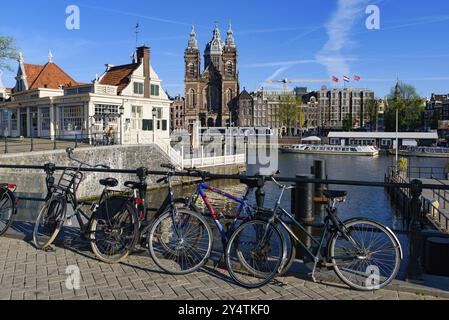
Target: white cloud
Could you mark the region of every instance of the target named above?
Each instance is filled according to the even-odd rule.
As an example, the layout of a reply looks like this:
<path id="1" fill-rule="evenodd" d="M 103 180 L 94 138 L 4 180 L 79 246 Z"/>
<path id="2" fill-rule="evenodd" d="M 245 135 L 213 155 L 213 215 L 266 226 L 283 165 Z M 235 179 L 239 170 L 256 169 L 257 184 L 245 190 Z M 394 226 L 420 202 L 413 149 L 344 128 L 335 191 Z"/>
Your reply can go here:
<path id="1" fill-rule="evenodd" d="M 356 21 L 363 12 L 363 7 L 367 4 L 368 0 L 338 0 L 337 10 L 326 25 L 328 40 L 320 51 L 316 56 L 316 60 L 324 66 L 326 67 L 329 76 L 335 76 L 350 75 L 350 67 L 347 59 L 343 58 L 342 51 L 351 47 L 351 32 Z"/>

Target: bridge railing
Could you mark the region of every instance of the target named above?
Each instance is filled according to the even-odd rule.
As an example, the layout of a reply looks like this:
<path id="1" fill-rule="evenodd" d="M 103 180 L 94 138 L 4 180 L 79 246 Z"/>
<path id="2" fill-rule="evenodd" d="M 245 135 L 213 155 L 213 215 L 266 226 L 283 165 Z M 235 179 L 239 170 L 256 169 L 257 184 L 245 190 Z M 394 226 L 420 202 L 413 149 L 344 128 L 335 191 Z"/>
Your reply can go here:
<path id="1" fill-rule="evenodd" d="M 423 184 L 422 181 L 416 180 L 409 182 L 403 182 L 399 183 L 389 181 L 386 176 L 385 182 L 354 181 L 348 180 L 338 180 L 315 178 L 311 176 L 305 176 L 301 177 L 275 177 L 278 182 L 289 184 L 295 184 L 295 189 L 292 190 L 292 205 L 293 213 L 300 219 L 304 217 L 300 211 L 304 208 L 297 202 L 300 197 L 303 205 L 304 198 L 309 202 L 315 202 L 316 197 L 309 197 L 302 194 L 303 189 L 311 192 L 307 194 L 312 196 L 314 190 L 320 190 L 315 186 L 351 186 L 375 188 L 386 188 L 387 190 L 396 189 L 407 190 L 409 196 L 410 216 L 407 231 L 410 243 L 408 275 L 409 279 L 418 279 L 422 271 L 419 266 L 419 261 L 422 261 L 422 250 L 424 239 L 423 232 L 423 220 L 425 211 L 422 200 L 422 193 L 424 189 L 436 190 L 440 189 L 449 191 L 449 186 L 445 185 Z M 142 168 L 136 169 L 99 169 L 83 168 L 81 171 L 88 173 L 99 173 L 118 174 L 137 175 L 143 172 Z M 207 173 L 206 177 L 210 179 L 224 179 L 231 180 L 252 179 L 256 178 L 263 179 L 268 182 L 271 181 L 271 177 L 250 176 L 242 175 L 228 175 Z M 19 165 L 6 165 L 0 164 L 0 169 L 21 170 L 36 170 L 45 171 L 49 166 Z M 182 171 L 176 173 L 175 176 L 181 177 L 202 178 L 202 174 L 195 174 Z M 159 171 L 145 170 L 148 175 L 161 176 L 166 175 L 166 171 Z M 32 198 L 21 198 L 21 200 L 36 201 L 45 201 L 44 199 Z M 62 171 L 68 168 L 55 166 L 55 171 Z M 137 178 L 142 179 L 142 175 Z"/>

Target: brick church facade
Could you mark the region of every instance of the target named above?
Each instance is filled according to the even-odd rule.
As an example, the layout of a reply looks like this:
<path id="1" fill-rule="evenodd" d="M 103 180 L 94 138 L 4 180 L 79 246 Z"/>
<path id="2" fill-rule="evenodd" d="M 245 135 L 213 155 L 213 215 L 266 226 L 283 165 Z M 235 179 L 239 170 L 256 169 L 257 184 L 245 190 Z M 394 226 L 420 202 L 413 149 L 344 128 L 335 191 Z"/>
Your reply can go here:
<path id="1" fill-rule="evenodd" d="M 193 26 L 187 48 L 185 51 L 185 87 L 186 109 L 186 122 L 190 129 L 196 124 L 202 127 L 222 127 L 231 125 L 238 119 L 232 119 L 231 113 L 235 107 L 236 99 L 239 94 L 239 87 L 238 70 L 237 66 L 238 60 L 237 50 L 231 25 L 229 25 L 225 42 L 221 38 L 220 30 L 216 24 L 213 33 L 213 38 L 206 46 L 204 53 L 204 70 L 201 69 L 201 59 L 195 30 Z"/>

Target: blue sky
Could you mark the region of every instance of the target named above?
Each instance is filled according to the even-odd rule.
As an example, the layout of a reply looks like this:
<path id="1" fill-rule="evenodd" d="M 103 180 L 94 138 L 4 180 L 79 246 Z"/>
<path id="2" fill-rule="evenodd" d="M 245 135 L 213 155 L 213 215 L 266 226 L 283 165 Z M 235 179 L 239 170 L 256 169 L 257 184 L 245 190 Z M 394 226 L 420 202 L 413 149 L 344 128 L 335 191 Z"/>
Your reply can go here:
<path id="1" fill-rule="evenodd" d="M 53 52 L 54 60 L 78 81 L 89 82 L 104 71 L 106 63 L 117 64 L 128 63 L 135 46 L 134 26 L 139 21 L 141 28 L 139 44 L 145 43 L 152 48 L 152 64 L 162 80 L 164 88 L 172 95 L 183 92 L 184 63 L 183 56 L 192 22 L 196 25 L 199 44 L 202 50 L 211 38 L 214 21 L 218 21 L 224 38 L 228 22 L 232 21 L 239 52 L 240 84 L 250 90 L 257 90 L 260 86 L 271 87 L 265 82 L 269 79 L 328 79 L 333 75 L 341 77 L 345 74 L 351 77 L 356 74 L 362 76 L 362 81 L 351 85 L 373 89 L 378 97 L 385 96 L 399 75 L 401 80 L 415 85 L 422 96 L 427 97 L 433 92 L 449 93 L 449 43 L 447 36 L 449 29 L 449 2 L 445 0 L 411 1 L 399 0 L 295 0 L 273 1 L 256 0 L 218 2 L 206 1 L 133 1 L 41 0 L 8 2 L 8 14 L 3 13 L 0 22 L 0 34 L 14 37 L 27 63 L 43 64 L 47 62 L 49 48 Z M 67 16 L 65 12 L 67 5 L 78 5 L 81 11 L 81 30 L 67 30 L 65 26 Z M 368 30 L 364 24 L 368 16 L 365 12 L 366 6 L 375 4 L 380 8 L 381 30 Z M 6 86 L 13 86 L 15 75 L 6 71 L 2 79 Z M 302 84 L 316 90 L 324 83 Z M 15 69 L 18 63 L 12 62 Z"/>

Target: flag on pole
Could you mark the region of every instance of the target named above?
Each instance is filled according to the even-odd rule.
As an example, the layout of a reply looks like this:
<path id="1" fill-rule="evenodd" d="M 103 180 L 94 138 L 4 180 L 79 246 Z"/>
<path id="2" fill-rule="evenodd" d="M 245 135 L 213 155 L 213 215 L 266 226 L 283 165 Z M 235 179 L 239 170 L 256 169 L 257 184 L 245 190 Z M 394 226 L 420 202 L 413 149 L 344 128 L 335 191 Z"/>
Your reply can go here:
<path id="1" fill-rule="evenodd" d="M 338 83 L 339 82 L 339 78 L 338 78 L 334 76 L 333 75 L 332 80 L 333 82 Z"/>
<path id="2" fill-rule="evenodd" d="M 350 82 L 350 78 L 348 76 L 344 76 L 343 78 L 344 82 Z"/>
<path id="3" fill-rule="evenodd" d="M 361 79 L 361 77 L 357 75 L 355 75 L 354 78 L 355 81 L 360 81 Z"/>

